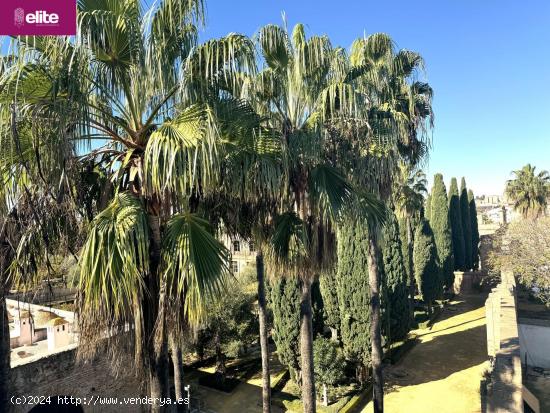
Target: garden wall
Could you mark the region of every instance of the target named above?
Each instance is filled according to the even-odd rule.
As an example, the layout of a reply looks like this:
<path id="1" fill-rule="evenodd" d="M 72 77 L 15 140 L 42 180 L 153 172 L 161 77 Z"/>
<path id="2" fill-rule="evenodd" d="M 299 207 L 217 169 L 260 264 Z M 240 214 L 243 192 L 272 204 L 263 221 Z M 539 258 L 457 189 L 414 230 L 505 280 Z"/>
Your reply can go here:
<path id="1" fill-rule="evenodd" d="M 517 322 L 515 280 L 512 272 L 503 272 L 501 277 L 502 281 L 489 295 L 486 302 L 487 334 L 487 341 L 488 353 L 493 359 L 493 368 L 491 374 L 491 378 L 487 391 L 487 413 L 518 413 L 523 412 L 522 381 L 522 372 L 518 326 Z"/>
<path id="2" fill-rule="evenodd" d="M 486 301 L 487 343 L 488 354 L 491 358 L 492 364 L 490 375 L 486 382 L 485 413 L 524 413 L 524 399 L 535 411 L 539 411 L 539 400 L 523 385 L 523 380 L 519 325 L 517 315 L 517 306 L 516 285 L 513 273 L 505 270 L 501 274 L 501 282 L 489 295 Z"/>
<path id="3" fill-rule="evenodd" d="M 519 318 L 519 332 L 521 359 L 525 365 L 550 369 L 550 322 L 547 320 L 542 320 L 526 318 Z"/>
<path id="4" fill-rule="evenodd" d="M 134 378 L 132 363 L 128 362 L 128 368 L 117 377 L 111 371 L 107 357 L 101 357 L 92 362 L 84 363 L 76 363 L 75 354 L 77 348 L 72 348 L 11 369 L 11 381 L 10 396 L 51 396 L 57 402 L 57 396 L 70 396 L 82 398 L 81 406 L 84 412 L 141 412 L 141 407 L 134 405 L 125 405 L 122 400 L 123 397 L 140 397 L 140 383 Z M 30 405 L 12 405 L 11 413 L 27 413 L 34 406 Z M 117 405 L 97 405 L 101 402 L 96 397 L 117 397 Z M 85 405 L 84 398 L 88 404 L 95 401 L 96 405 Z M 56 407 L 51 407 L 49 411 L 56 411 Z"/>
<path id="5" fill-rule="evenodd" d="M 455 271 L 454 274 L 455 276 L 453 288 L 455 294 L 465 294 L 475 292 L 477 287 L 481 281 L 484 276 L 484 273 L 477 271 L 461 272 L 463 271 Z"/>

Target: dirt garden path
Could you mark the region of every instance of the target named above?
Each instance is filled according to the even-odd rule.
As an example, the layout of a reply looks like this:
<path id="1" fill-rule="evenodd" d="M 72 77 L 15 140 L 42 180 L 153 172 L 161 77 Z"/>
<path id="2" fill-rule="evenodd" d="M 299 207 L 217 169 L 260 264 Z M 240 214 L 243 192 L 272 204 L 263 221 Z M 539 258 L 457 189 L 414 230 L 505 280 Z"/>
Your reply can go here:
<path id="1" fill-rule="evenodd" d="M 202 386 L 198 385 L 198 376 L 196 372 L 188 372 L 186 380 L 191 383 L 193 388 L 191 413 L 257 413 L 262 411 L 262 386 L 261 369 L 252 376 L 252 377 L 241 383 L 229 394 Z M 275 355 L 271 352 L 271 377 L 272 383 L 284 373 L 284 369 L 278 361 Z M 272 406 L 272 413 L 283 413 L 283 410 L 276 406 Z M 212 373 L 215 369 L 212 367 L 199 369 L 202 371 Z"/>
<path id="2" fill-rule="evenodd" d="M 481 412 L 481 405 L 479 389 L 484 362 L 488 359 L 486 345 L 485 310 L 484 306 L 485 296 L 480 294 L 460 297 L 444 310 L 438 321 L 430 328 L 416 331 L 420 341 L 405 357 L 400 363 L 385 369 L 386 385 L 384 402 L 385 411 L 389 413 L 476 413 Z M 361 412 L 369 413 L 373 411 L 371 402 Z"/>

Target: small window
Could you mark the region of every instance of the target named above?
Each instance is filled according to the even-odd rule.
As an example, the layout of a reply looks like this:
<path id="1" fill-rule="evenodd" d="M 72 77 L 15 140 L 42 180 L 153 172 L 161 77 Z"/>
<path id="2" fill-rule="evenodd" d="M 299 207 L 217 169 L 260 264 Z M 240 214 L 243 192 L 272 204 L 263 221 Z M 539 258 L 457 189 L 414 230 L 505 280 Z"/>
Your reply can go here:
<path id="1" fill-rule="evenodd" d="M 58 326 L 57 328 L 57 332 L 59 332 L 60 331 Z"/>
<path id="2" fill-rule="evenodd" d="M 62 325 L 62 330 L 65 331 L 65 325 Z"/>
<path id="3" fill-rule="evenodd" d="M 234 273 L 238 273 L 238 262 L 236 261 L 231 261 L 231 271 Z"/>
<path id="4" fill-rule="evenodd" d="M 23 325 L 27 324 L 25 323 L 27 322 L 23 321 Z"/>
<path id="5" fill-rule="evenodd" d="M 233 244 L 233 251 L 236 252 L 240 252 L 240 242 L 238 241 L 234 241 Z"/>
<path id="6" fill-rule="evenodd" d="M 249 245 L 249 251 L 251 252 L 255 252 L 255 246 L 253 242 L 250 242 Z"/>

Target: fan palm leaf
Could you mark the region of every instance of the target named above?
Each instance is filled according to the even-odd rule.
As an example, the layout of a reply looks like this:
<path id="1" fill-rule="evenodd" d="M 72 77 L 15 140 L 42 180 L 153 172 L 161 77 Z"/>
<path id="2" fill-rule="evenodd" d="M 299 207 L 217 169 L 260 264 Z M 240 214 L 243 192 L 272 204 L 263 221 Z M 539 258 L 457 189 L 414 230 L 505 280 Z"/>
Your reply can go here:
<path id="1" fill-rule="evenodd" d="M 99 314 L 107 320 L 114 320 L 118 321 L 131 319 L 136 298 L 141 297 L 146 293 L 143 279 L 149 268 L 149 227 L 145 210 L 140 200 L 130 193 L 125 192 L 119 194 L 105 210 L 97 216 L 91 224 L 88 236 L 82 251 L 80 263 L 80 277 L 79 288 L 82 294 L 82 312 L 88 314 Z"/>
<path id="2" fill-rule="evenodd" d="M 163 237 L 162 264 L 165 268 L 164 274 L 168 288 L 168 295 L 172 297 L 183 297 L 183 305 L 186 318 L 195 323 L 199 322 L 204 315 L 204 305 L 207 300 L 220 294 L 224 286 L 228 273 L 229 251 L 215 237 L 211 232 L 209 222 L 194 214 L 186 213 L 174 215 L 168 222 L 166 230 Z"/>

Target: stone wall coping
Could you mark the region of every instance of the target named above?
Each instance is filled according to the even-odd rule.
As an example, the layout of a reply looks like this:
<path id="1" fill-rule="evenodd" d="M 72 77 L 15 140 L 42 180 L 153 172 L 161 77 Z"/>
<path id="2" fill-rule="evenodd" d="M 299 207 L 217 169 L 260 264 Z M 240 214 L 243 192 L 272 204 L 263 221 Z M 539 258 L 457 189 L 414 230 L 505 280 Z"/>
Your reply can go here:
<path id="1" fill-rule="evenodd" d="M 61 353 L 68 352 L 72 351 L 78 347 L 78 343 L 72 343 L 67 346 L 49 351 L 44 353 L 38 354 L 21 359 L 15 360 L 12 362 L 11 367 L 12 369 L 42 360 L 43 359 L 51 357 L 57 355 Z"/>
<path id="2" fill-rule="evenodd" d="M 56 314 L 61 317 L 66 319 L 71 322 L 74 322 L 75 317 L 75 313 L 70 311 L 58 309 L 54 307 L 50 307 L 19 301 L 11 299 L 6 299 L 6 304 L 12 305 L 15 308 L 19 307 L 24 310 L 28 311 L 29 307 L 33 312 L 40 310 L 51 312 Z"/>

